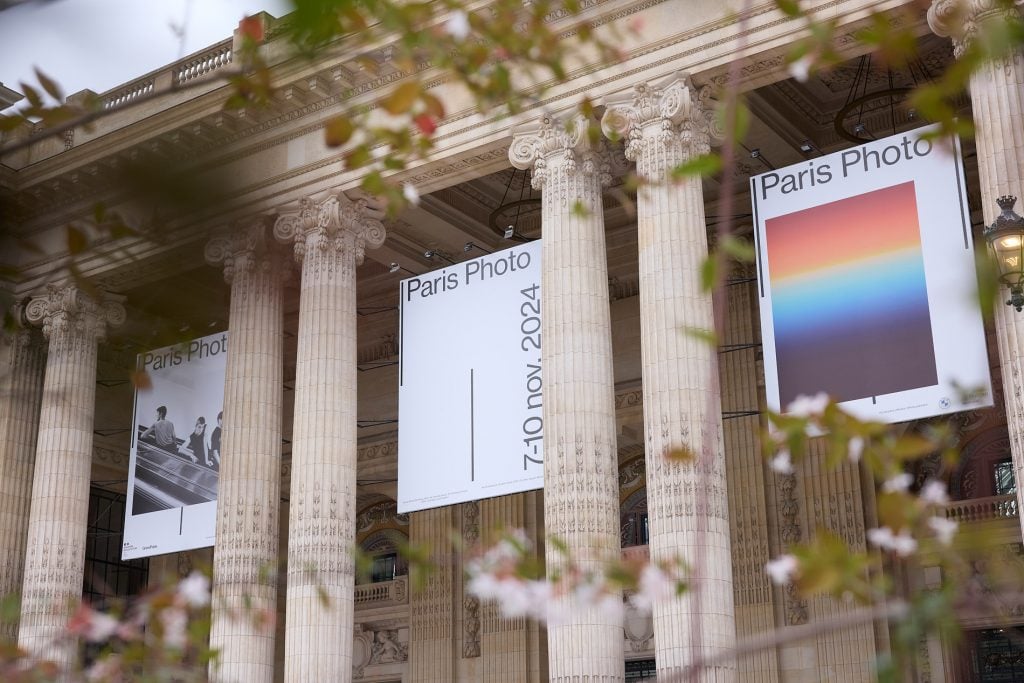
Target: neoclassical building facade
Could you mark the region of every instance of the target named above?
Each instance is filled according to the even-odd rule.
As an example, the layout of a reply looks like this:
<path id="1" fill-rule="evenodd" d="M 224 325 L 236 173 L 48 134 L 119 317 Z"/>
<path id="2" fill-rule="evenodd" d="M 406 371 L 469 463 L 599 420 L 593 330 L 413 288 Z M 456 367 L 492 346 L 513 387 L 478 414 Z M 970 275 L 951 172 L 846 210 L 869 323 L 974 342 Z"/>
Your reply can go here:
<path id="1" fill-rule="evenodd" d="M 275 91 L 268 107 L 226 110 L 217 70 L 230 66 L 239 35 L 101 95 L 110 115 L 1 156 L 4 287 L 24 327 L 8 335 L 0 410 L 0 593 L 22 592 L 21 622 L 4 633 L 32 652 L 67 661 L 75 650 L 53 647 L 68 599 L 124 597 L 206 562 L 213 568 L 212 645 L 221 651 L 217 681 L 515 682 L 606 683 L 680 673 L 695 657 L 718 658 L 701 681 L 868 681 L 891 636 L 885 622 L 827 633 L 728 660 L 738 638 L 839 615 L 853 607 L 773 586 L 765 562 L 825 527 L 860 549 L 875 516 L 875 484 L 855 463 L 825 469 L 823 451 L 789 475 L 766 466 L 759 442 L 764 400 L 756 294 L 751 273 L 738 267 L 727 280 L 718 353 L 680 329 L 713 327 L 715 303 L 699 286 L 699 268 L 724 219 L 750 233 L 748 176 L 920 125 L 913 112 L 895 104 L 897 91 L 933 77 L 958 59 L 980 21 L 1002 20 L 1022 4 L 967 0 L 965 24 L 949 0 L 831 0 L 803 2 L 813 16 L 835 20 L 842 65 L 799 82 L 785 57 L 805 26 L 760 1 L 741 24 L 733 19 L 739 4 L 670 0 L 586 0 L 582 12 L 597 26 L 641 26 L 623 38 L 624 61 L 610 66 L 579 65 L 528 110 L 512 116 L 481 116 L 466 96 L 439 78 L 430 83 L 449 111 L 436 133 L 437 152 L 399 177 L 419 190 L 420 202 L 391 219 L 323 142 L 323 123 L 347 101 L 372 103 L 403 77 L 386 44 L 373 49 L 376 73 L 345 56 L 311 61 L 291 58 L 264 14 Z M 407 514 L 396 512 L 398 280 L 542 235 L 545 489 Z M 121 563 L 119 538 L 132 418 L 134 354 L 181 339 L 224 330 L 229 332 L 216 548 Z M 524 529 L 542 551 L 552 533 L 585 562 L 605 551 L 690 561 L 701 594 L 660 602 L 650 618 L 628 612 L 624 623 L 586 606 L 568 604 L 573 618 L 548 626 L 505 617 L 467 592 L 463 564 L 474 545 L 492 541 L 498 527 Z M 970 528 L 991 530 L 1010 562 L 1023 562 L 1016 482 L 1024 473 L 1024 405 L 1021 393 L 1024 317 L 1000 305 L 988 335 L 997 407 L 954 416 L 964 455 L 948 483 L 955 500 L 945 513 Z M 975 228 L 995 220 L 998 195 L 1024 195 L 1024 54 L 978 71 L 957 107 L 976 124 L 976 140 L 965 145 L 968 192 Z M 964 644 L 922 639 L 914 681 L 1006 680 L 1021 650 L 995 628 L 1022 610 L 1013 606 L 971 624 Z M 710 149 L 717 141 L 713 99 L 727 83 L 740 45 L 737 74 L 752 117 L 731 176 L 653 186 L 623 202 L 622 179 L 631 169 L 652 178 Z M 917 35 L 919 57 L 902 68 L 877 63 L 855 37 L 874 10 Z M 141 232 L 122 236 L 86 232 L 84 244 L 68 243 L 66 225 L 92 217 L 99 203 Z M 179 169 L 178 203 L 133 191 L 133 175 L 153 165 Z M 583 93 L 599 104 L 607 140 L 593 141 L 569 117 Z M 435 570 L 414 587 L 399 548 L 427 548 Z M 666 450 L 705 444 L 700 466 L 664 459 Z M 274 628 L 230 616 L 242 605 L 277 615 Z M 929 570 L 894 566 L 897 581 L 931 581 Z M 206 78 L 211 81 L 118 109 L 143 95 Z M 354 571 L 357 546 L 372 564 L 365 577 Z M 928 458 L 914 472 L 922 482 L 939 464 Z M 549 569 L 563 560 L 548 544 Z"/>

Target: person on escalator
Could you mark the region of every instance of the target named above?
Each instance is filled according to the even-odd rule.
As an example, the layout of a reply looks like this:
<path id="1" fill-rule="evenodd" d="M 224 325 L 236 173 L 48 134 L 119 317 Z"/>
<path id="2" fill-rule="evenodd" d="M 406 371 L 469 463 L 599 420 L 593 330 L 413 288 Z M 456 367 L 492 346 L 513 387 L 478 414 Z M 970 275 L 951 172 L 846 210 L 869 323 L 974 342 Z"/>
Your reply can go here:
<path id="1" fill-rule="evenodd" d="M 157 420 L 146 430 L 140 435 L 140 440 L 151 440 L 155 445 L 164 450 L 176 455 L 178 454 L 177 440 L 175 436 L 174 426 L 172 422 L 166 419 L 167 414 L 167 410 L 166 406 L 159 406 L 156 411 L 157 413 Z"/>

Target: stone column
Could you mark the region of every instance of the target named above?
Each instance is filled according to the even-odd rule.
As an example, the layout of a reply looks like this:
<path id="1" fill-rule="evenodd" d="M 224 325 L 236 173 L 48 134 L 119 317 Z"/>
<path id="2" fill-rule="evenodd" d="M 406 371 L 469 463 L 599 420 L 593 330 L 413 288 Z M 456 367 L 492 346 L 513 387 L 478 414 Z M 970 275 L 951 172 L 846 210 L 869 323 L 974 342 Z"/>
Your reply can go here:
<path id="1" fill-rule="evenodd" d="M 542 360 L 544 383 L 545 470 L 544 513 L 546 532 L 560 538 L 583 569 L 602 569 L 607 559 L 620 553 L 614 390 L 602 186 L 609 181 L 607 157 L 600 145 L 592 143 L 582 116 L 565 123 L 545 116 L 537 126 L 516 134 L 509 152 L 512 164 L 519 169 L 532 168 L 534 188 L 542 189 Z M 623 631 L 621 620 L 578 602 L 572 594 L 555 599 L 552 607 L 568 615 L 548 627 L 549 672 L 552 683 L 583 681 L 602 683 L 624 680 Z M 564 557 L 549 543 L 545 556 L 549 575 L 560 570 Z"/>
<path id="2" fill-rule="evenodd" d="M 217 664 L 210 672 L 214 681 L 271 682 L 274 675 L 274 631 L 261 616 L 275 616 L 277 594 L 276 569 L 278 561 L 278 509 L 280 497 L 280 460 L 282 437 L 283 354 L 283 258 L 274 251 L 265 218 L 238 224 L 226 235 L 216 237 L 206 245 L 205 259 L 212 264 L 223 264 L 225 279 L 231 287 L 220 473 L 213 569 L 213 607 L 210 643 L 221 652 Z"/>
<path id="3" fill-rule="evenodd" d="M 1000 213 L 996 198 L 1006 195 L 1024 197 L 1024 50 L 1019 49 L 1001 61 L 986 63 L 971 76 L 970 89 L 975 129 L 982 212 L 986 226 L 991 224 Z M 1018 507 L 1024 502 L 1024 446 L 1024 316 L 1002 302 L 1010 297 L 1005 287 L 995 305 L 996 331 L 1014 471 L 1017 483 Z M 978 32 L 988 22 L 1024 20 L 1024 0 L 1013 0 L 1012 7 L 995 0 L 934 0 L 928 12 L 928 23 L 936 34 L 953 39 L 955 57 L 960 58 Z"/>
<path id="4" fill-rule="evenodd" d="M 637 203 L 643 395 L 651 559 L 656 562 L 680 557 L 689 565 L 694 590 L 700 590 L 699 598 L 692 593 L 655 603 L 654 622 L 658 676 L 678 675 L 698 656 L 715 656 L 732 651 L 735 643 L 734 611 L 725 462 L 722 441 L 716 350 L 705 341 L 684 332 L 688 328 L 714 330 L 711 294 L 700 290 L 700 268 L 708 253 L 701 179 L 695 176 L 669 182 L 670 170 L 709 150 L 711 110 L 706 106 L 708 91 L 695 91 L 686 76 L 674 76 L 659 85 L 638 85 L 629 101 L 609 106 L 602 121 L 606 132 L 626 136 L 626 157 L 636 161 L 639 175 L 650 183 L 640 190 Z M 735 662 L 729 662 L 704 670 L 700 680 L 726 681 L 735 679 Z M 690 462 L 665 458 L 671 449 L 685 448 L 696 456 Z"/>
<path id="5" fill-rule="evenodd" d="M 357 416 L 356 267 L 362 262 L 365 248 L 381 245 L 385 235 L 379 212 L 371 210 L 363 199 L 353 202 L 340 192 L 318 201 L 303 199 L 297 212 L 284 213 L 275 223 L 274 232 L 279 241 L 294 243 L 295 256 L 302 269 L 293 431 L 288 553 L 285 659 L 285 680 L 299 682 L 316 680 L 349 681 L 352 677 L 353 609 L 356 482 L 357 468 L 356 445 Z"/>
<path id="6" fill-rule="evenodd" d="M 0 499 L 0 548 L 5 549 L 0 568 L 0 597 L 20 593 L 22 586 L 34 467 L 45 366 L 45 343 L 39 330 L 24 328 L 5 336 L 8 346 L 7 364 L 3 371 L 3 389 L 0 395 Z M 2 622 L 0 626 L 0 638 L 7 642 L 16 641 L 18 628 L 16 623 Z"/>
<path id="7" fill-rule="evenodd" d="M 105 335 L 107 326 L 123 324 L 126 310 L 112 298 L 96 300 L 74 285 L 51 286 L 47 294 L 31 300 L 25 312 L 29 323 L 41 324 L 49 345 L 42 396 L 27 539 L 18 646 L 40 658 L 53 660 L 65 668 L 77 658 L 76 644 L 62 636 L 71 611 L 82 595 L 94 423 L 97 356 L 97 344 Z"/>

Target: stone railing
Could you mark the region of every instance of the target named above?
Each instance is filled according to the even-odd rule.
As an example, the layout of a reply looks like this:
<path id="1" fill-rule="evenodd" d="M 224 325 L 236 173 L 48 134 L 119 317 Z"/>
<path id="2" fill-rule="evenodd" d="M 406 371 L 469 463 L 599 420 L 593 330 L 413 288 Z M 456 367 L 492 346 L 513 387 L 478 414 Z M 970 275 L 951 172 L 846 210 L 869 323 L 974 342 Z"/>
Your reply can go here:
<path id="1" fill-rule="evenodd" d="M 400 575 L 391 581 L 355 585 L 354 603 L 357 608 L 366 608 L 383 607 L 407 603 L 408 597 L 408 578 Z"/>
<path id="2" fill-rule="evenodd" d="M 153 77 L 148 76 L 129 83 L 113 91 L 109 91 L 102 96 L 103 107 L 107 109 L 123 105 L 139 97 L 150 93 L 154 90 L 155 82 Z"/>
<path id="3" fill-rule="evenodd" d="M 1016 494 L 1005 495 L 954 501 L 948 504 L 945 511 L 946 517 L 962 523 L 1017 518 L 1019 514 Z"/>
<path id="4" fill-rule="evenodd" d="M 627 561 L 634 560 L 644 561 L 645 562 L 649 560 L 649 545 L 639 545 L 637 546 L 631 546 L 622 548 L 622 558 Z"/>
<path id="5" fill-rule="evenodd" d="M 229 38 L 200 53 L 195 54 L 171 66 L 174 86 L 210 73 L 231 63 L 232 59 L 232 39 Z"/>

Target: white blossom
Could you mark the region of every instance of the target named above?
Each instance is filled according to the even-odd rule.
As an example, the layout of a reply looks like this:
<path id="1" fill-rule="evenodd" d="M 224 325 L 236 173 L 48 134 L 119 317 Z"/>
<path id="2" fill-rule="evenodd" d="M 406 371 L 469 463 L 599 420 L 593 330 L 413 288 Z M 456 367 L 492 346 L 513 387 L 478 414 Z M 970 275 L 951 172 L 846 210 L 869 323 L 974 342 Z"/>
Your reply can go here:
<path id="1" fill-rule="evenodd" d="M 105 641 L 117 633 L 120 624 L 119 620 L 108 614 L 97 611 L 90 611 L 88 622 L 84 633 L 84 637 L 87 641 L 96 643 Z"/>
<path id="2" fill-rule="evenodd" d="M 792 474 L 794 471 L 790 453 L 788 449 L 782 449 L 773 457 L 770 463 L 770 466 L 772 470 L 780 474 Z"/>
<path id="3" fill-rule="evenodd" d="M 630 597 L 631 604 L 639 611 L 646 614 L 651 612 L 655 603 L 672 597 L 675 591 L 676 582 L 669 574 L 654 564 L 649 564 L 642 569 L 638 583 L 638 591 Z"/>
<path id="4" fill-rule="evenodd" d="M 867 530 L 868 541 L 884 550 L 888 550 L 893 552 L 902 557 L 910 556 L 917 548 L 917 542 L 909 533 L 906 529 L 900 531 L 899 534 L 894 534 L 892 530 L 888 527 L 881 527 Z"/>
<path id="5" fill-rule="evenodd" d="M 935 534 L 940 543 L 947 546 L 951 544 L 958 529 L 958 523 L 954 520 L 938 516 L 934 516 L 929 518 L 927 523 L 929 527 Z"/>
<path id="6" fill-rule="evenodd" d="M 921 500 L 927 504 L 934 505 L 944 505 L 948 503 L 949 499 L 945 484 L 937 480 L 932 479 L 926 482 L 922 488 L 920 494 Z"/>
<path id="7" fill-rule="evenodd" d="M 445 29 L 447 33 L 457 40 L 461 41 L 467 38 L 471 29 L 468 17 L 465 11 L 459 10 L 454 10 L 449 16 L 445 25 Z"/>
<path id="8" fill-rule="evenodd" d="M 169 647 L 179 649 L 184 649 L 187 643 L 186 633 L 187 621 L 187 613 L 181 608 L 172 606 L 164 609 L 159 613 L 159 618 L 163 628 L 163 636 L 164 644 Z"/>
<path id="9" fill-rule="evenodd" d="M 177 596 L 183 600 L 186 605 L 193 607 L 202 607 L 210 603 L 210 586 L 209 579 L 202 572 L 193 571 L 190 575 L 179 583 L 177 589 Z"/>
<path id="10" fill-rule="evenodd" d="M 850 461 L 855 464 L 860 462 L 865 445 L 864 438 L 857 436 L 849 438 L 848 445 L 848 457 Z"/>
<path id="11" fill-rule="evenodd" d="M 887 493 L 901 492 L 905 492 L 913 482 L 913 476 L 908 473 L 901 473 L 891 477 L 884 482 L 882 486 L 882 490 Z"/>
<path id="12" fill-rule="evenodd" d="M 798 561 L 796 557 L 790 554 L 784 554 L 774 560 L 769 561 L 765 567 L 766 572 L 770 577 L 773 583 L 781 586 L 790 582 L 793 576 L 797 571 L 799 567 Z"/>
<path id="13" fill-rule="evenodd" d="M 403 196 L 408 203 L 415 206 L 419 206 L 420 198 L 419 192 L 415 185 L 408 183 L 404 183 L 402 189 Z"/>
<path id="14" fill-rule="evenodd" d="M 821 392 L 813 396 L 800 395 L 789 404 L 786 410 L 786 414 L 805 418 L 822 414 L 828 405 L 829 401 L 828 394 Z"/>
<path id="15" fill-rule="evenodd" d="M 807 82 L 812 64 L 812 59 L 806 55 L 790 63 L 788 70 L 791 77 L 802 83 Z"/>

